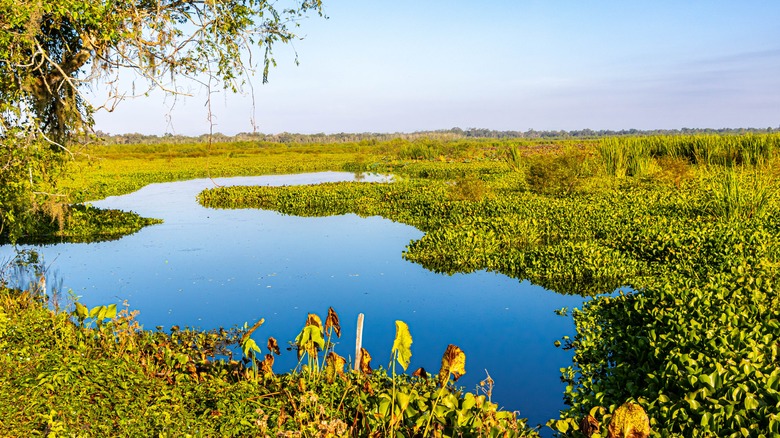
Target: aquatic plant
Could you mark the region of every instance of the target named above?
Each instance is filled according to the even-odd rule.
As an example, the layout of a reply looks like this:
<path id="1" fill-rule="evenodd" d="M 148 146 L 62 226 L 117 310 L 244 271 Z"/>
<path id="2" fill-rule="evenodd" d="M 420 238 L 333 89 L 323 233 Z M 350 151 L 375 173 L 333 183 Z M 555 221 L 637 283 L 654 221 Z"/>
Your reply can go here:
<path id="1" fill-rule="evenodd" d="M 538 159 L 550 180 L 519 185 L 517 172 L 510 171 L 502 155 L 506 143 L 481 143 L 482 151 L 450 151 L 441 143 L 441 159 L 397 162 L 398 145 L 375 145 L 362 150 L 366 161 L 405 176 L 392 184 L 344 183 L 302 187 L 221 188 L 200 193 L 199 202 L 214 208 L 264 208 L 297 215 L 361 214 L 382 216 L 418 227 L 427 234 L 409 245 L 403 257 L 436 271 L 450 273 L 486 269 L 525 279 L 563 293 L 602 294 L 571 311 L 578 335 L 559 341 L 561 347 L 574 349 L 574 363 L 562 371 L 568 408 L 551 426 L 572 437 L 586 430 L 606 436 L 610 414 L 629 400 L 644 407 L 652 430 L 662 435 L 706 436 L 780 434 L 777 361 L 780 312 L 775 296 L 780 260 L 779 224 L 773 170 L 765 165 L 776 159 L 778 134 L 757 134 L 742 136 L 651 136 L 613 142 L 637 146 L 640 159 L 629 169 L 630 146 L 615 160 L 614 175 L 606 170 L 604 156 L 592 142 L 581 146 L 581 159 L 559 175 L 555 169 L 555 157 L 529 156 L 523 164 L 528 168 Z M 213 387 L 190 389 L 188 394 L 166 393 L 176 400 L 194 396 L 219 407 L 192 411 L 206 418 L 214 411 L 222 430 L 244 430 L 236 423 L 258 421 L 270 430 L 277 424 L 314 432 L 314 422 L 335 419 L 326 426 L 338 431 L 342 422 L 373 430 L 405 432 L 446 429 L 457 422 L 461 411 L 485 414 L 488 399 L 439 391 L 438 379 L 423 378 L 424 373 L 389 375 L 382 369 L 367 374 L 346 372 L 327 342 L 320 348 L 315 340 L 316 366 L 306 366 L 316 378 L 303 378 L 303 373 L 281 374 L 268 379 L 268 390 L 287 391 L 306 415 L 281 414 L 281 405 L 259 404 L 266 396 L 237 389 L 235 393 L 254 401 L 240 408 L 224 401 Z M 336 168 L 355 161 L 353 154 L 334 146 L 284 149 L 247 144 L 240 159 L 223 156 L 213 161 L 225 165 L 224 174 Z M 105 161 L 105 169 L 84 179 L 99 193 L 127 190 L 146 182 L 203 175 L 203 171 L 178 152 L 167 159 L 152 159 L 149 173 L 140 172 L 139 157 Z M 220 367 L 187 359 L 165 342 L 155 353 L 161 379 L 186 382 Z M 450 181 L 473 178 L 480 181 L 494 196 L 454 199 Z M 63 416 L 35 406 L 39 429 L 57 430 Z M 248 367 L 229 362 L 221 370 L 239 388 Z M 9 346 L 15 311 L 5 310 L 5 342 Z M 192 418 L 167 423 L 158 416 L 155 425 L 194 424 Z M 355 417 L 338 417 L 354 399 Z M 571 185 L 565 173 L 582 165 Z M 20 414 L 0 412 L 10 422 L 17 422 Z M 163 408 L 141 396 L 140 400 L 161 412 Z M 369 372 L 368 359 L 357 367 Z M 265 360 L 258 362 L 257 374 L 263 372 Z M 190 337 L 177 330 L 176 340 Z M 324 407 L 320 393 L 330 394 Z M 467 162 L 467 155 L 485 161 Z M 374 393 L 361 392 L 367 383 Z M 159 429 L 138 429 L 153 434 Z M 625 285 L 625 293 L 612 293 Z"/>
<path id="2" fill-rule="evenodd" d="M 25 396 L 26 403 L 0 403 L 2 435 L 29 436 L 41 433 L 105 435 L 164 435 L 174 430 L 197 430 L 205 435 L 238 436 L 299 432 L 312 436 L 386 436 L 390 430 L 406 436 L 420 435 L 427 428 L 426 436 L 538 436 L 511 412 L 500 411 L 495 403 L 451 385 L 450 379 L 415 377 L 378 370 L 346 371 L 347 361 L 330 348 L 320 349 L 315 314 L 309 314 L 304 330 L 310 332 L 310 341 L 297 339 L 305 354 L 319 357 L 308 363 L 324 363 L 324 367 L 308 366 L 301 371 L 276 374 L 259 359 L 261 348 L 251 337 L 261 331 L 262 319 L 250 327 L 204 331 L 173 326 L 169 332 L 143 330 L 126 307 L 118 312 L 115 304 L 89 309 L 77 302 L 71 313 L 48 309 L 40 298 L 27 292 L 0 289 L 0 343 L 5 354 L 0 355 L 0 395 L 6 400 L 19 400 Z M 394 359 L 408 365 L 411 345 L 407 327 L 400 322 L 399 336 L 393 347 Z M 327 332 L 339 332 L 336 312 L 330 308 L 325 325 Z M 450 375 L 462 374 L 465 355 L 455 355 L 460 359 L 448 367 Z M 269 355 L 279 354 L 278 343 L 268 340 Z M 233 347 L 239 347 L 243 361 L 233 360 Z"/>

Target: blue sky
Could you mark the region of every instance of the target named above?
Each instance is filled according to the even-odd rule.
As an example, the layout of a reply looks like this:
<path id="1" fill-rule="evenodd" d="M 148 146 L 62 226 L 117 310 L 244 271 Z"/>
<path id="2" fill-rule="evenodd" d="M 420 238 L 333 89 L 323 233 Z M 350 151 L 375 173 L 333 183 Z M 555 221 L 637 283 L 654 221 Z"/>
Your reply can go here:
<path id="1" fill-rule="evenodd" d="M 402 132 L 472 127 L 502 130 L 649 129 L 673 129 L 685 127 L 779 127 L 780 117 L 780 0 L 704 1 L 588 1 L 576 0 L 532 1 L 416 1 L 324 0 L 327 20 L 314 16 L 302 22 L 299 32 L 305 39 L 274 49 L 279 66 L 271 71 L 269 84 L 262 85 L 259 76 L 254 81 L 255 110 L 249 96 L 222 94 L 214 99 L 215 131 L 231 134 L 252 131 L 253 116 L 260 133 Z M 123 102 L 115 112 L 96 115 L 96 129 L 112 133 L 139 132 L 150 134 L 174 133 L 195 136 L 209 131 L 204 92 L 175 102 L 155 92 L 150 97 Z M 296 51 L 301 65 L 293 64 Z"/>

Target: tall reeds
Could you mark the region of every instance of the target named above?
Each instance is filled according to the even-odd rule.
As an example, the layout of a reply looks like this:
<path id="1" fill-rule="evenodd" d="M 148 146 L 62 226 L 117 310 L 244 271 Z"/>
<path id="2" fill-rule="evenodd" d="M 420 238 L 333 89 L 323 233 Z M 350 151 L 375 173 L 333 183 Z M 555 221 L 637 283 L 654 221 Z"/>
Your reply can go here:
<path id="1" fill-rule="evenodd" d="M 519 151 L 518 147 L 514 145 L 507 147 L 504 157 L 505 161 L 513 172 L 520 172 L 523 170 L 524 166 L 522 158 L 522 155 Z"/>
<path id="2" fill-rule="evenodd" d="M 693 164 L 706 165 L 720 165 L 728 167 L 732 167 L 736 165 L 761 166 L 765 165 L 780 148 L 780 135 L 775 133 L 769 134 L 760 134 L 749 133 L 741 135 L 692 135 L 658 136 L 650 137 L 646 140 L 651 146 L 652 154 L 657 157 L 668 156 L 675 158 L 685 158 Z"/>
<path id="3" fill-rule="evenodd" d="M 707 199 L 706 208 L 714 215 L 730 220 L 745 220 L 765 215 L 771 208 L 772 203 L 778 190 L 770 177 L 764 176 L 754 172 L 740 171 L 732 167 L 714 175 L 707 189 Z"/>
<path id="4" fill-rule="evenodd" d="M 599 143 L 596 147 L 604 165 L 607 174 L 616 177 L 621 178 L 626 176 L 627 168 L 627 164 L 625 144 L 625 139 L 613 138 L 606 138 Z"/>
<path id="5" fill-rule="evenodd" d="M 738 166 L 761 167 L 767 165 L 780 149 L 780 133 L 760 134 L 749 133 L 741 135 L 664 135 L 645 137 L 612 137 L 601 140 L 596 146 L 607 174 L 620 178 L 627 176 L 644 176 L 651 172 L 654 158 L 669 157 L 675 159 L 682 159 L 696 165 L 733 167 Z"/>
<path id="6" fill-rule="evenodd" d="M 628 176 L 636 176 L 640 177 L 649 174 L 652 168 L 653 160 L 651 153 L 651 145 L 646 138 L 632 138 L 607 138 L 603 140 L 596 146 L 597 150 L 600 155 L 607 174 L 615 177 L 622 178 Z"/>

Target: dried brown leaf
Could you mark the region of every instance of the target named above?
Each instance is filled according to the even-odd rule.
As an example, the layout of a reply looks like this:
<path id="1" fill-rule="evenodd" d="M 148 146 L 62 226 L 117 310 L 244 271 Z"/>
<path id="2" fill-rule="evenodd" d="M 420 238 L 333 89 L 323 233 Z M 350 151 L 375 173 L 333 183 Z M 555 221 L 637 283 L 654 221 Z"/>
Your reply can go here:
<path id="1" fill-rule="evenodd" d="M 331 383 L 335 380 L 336 376 L 344 377 L 344 368 L 346 364 L 346 359 L 331 351 L 326 358 L 326 368 L 325 372 L 327 381 Z"/>
<path id="2" fill-rule="evenodd" d="M 419 377 L 425 379 L 429 378 L 428 377 L 428 375 L 426 371 L 423 367 L 420 367 L 412 373 L 412 376 L 415 377 Z"/>
<path id="3" fill-rule="evenodd" d="M 340 338 L 341 332 L 340 324 L 338 315 L 332 307 L 329 307 L 328 314 L 326 318 L 325 328 L 326 332 L 332 328 L 338 338 Z"/>
<path id="4" fill-rule="evenodd" d="M 321 330 L 323 327 L 322 322 L 320 318 L 317 314 L 311 313 L 309 313 L 307 317 L 306 326 L 315 326 L 320 328 Z"/>
<path id="5" fill-rule="evenodd" d="M 371 356 L 365 348 L 361 348 L 361 358 L 359 367 L 362 373 L 367 374 L 371 373 L 372 371 L 370 364 L 371 360 Z"/>
<path id="6" fill-rule="evenodd" d="M 580 421 L 580 431 L 584 434 L 589 438 L 594 434 L 599 431 L 599 422 L 596 418 L 591 415 L 587 415 Z"/>
<path id="7" fill-rule="evenodd" d="M 272 337 L 269 337 L 267 344 L 267 346 L 268 350 L 277 355 L 280 355 L 280 351 L 278 343 L 276 339 Z"/>
<path id="8" fill-rule="evenodd" d="M 274 374 L 273 370 L 274 358 L 273 354 L 266 354 L 264 360 L 259 363 L 260 369 L 265 377 L 273 376 Z"/>
<path id="9" fill-rule="evenodd" d="M 466 373 L 465 368 L 465 353 L 457 346 L 449 344 L 442 358 L 442 363 L 438 377 L 441 386 L 444 386 L 449 379 L 450 374 L 454 377 L 454 381 L 457 381 L 462 375 Z"/>

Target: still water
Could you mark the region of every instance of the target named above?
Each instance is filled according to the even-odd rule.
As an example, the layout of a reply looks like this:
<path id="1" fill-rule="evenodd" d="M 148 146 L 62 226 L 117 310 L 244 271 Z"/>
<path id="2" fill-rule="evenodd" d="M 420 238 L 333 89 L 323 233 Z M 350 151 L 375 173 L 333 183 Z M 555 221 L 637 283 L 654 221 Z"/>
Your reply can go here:
<path id="1" fill-rule="evenodd" d="M 373 355 L 372 367 L 388 366 L 397 319 L 408 323 L 413 339 L 410 372 L 421 366 L 435 374 L 448 343 L 458 345 L 466 354 L 466 373 L 458 383 L 470 390 L 489 373 L 495 382 L 493 400 L 506 409 L 518 411 L 532 425 L 543 424 L 564 408 L 558 369 L 570 364 L 571 353 L 552 346 L 555 340 L 574 333 L 572 319 L 555 315 L 553 309 L 582 306 L 583 297 L 560 295 L 529 283 L 487 272 L 448 276 L 431 272 L 401 258 L 405 246 L 424 234 L 413 227 L 378 217 L 363 218 L 353 215 L 313 218 L 294 217 L 263 210 L 218 210 L 202 208 L 195 200 L 201 190 L 219 185 L 290 185 L 354 180 L 352 173 L 327 172 L 312 174 L 198 180 L 150 185 L 132 194 L 109 198 L 92 204 L 98 207 L 135 211 L 143 216 L 164 219 L 164 224 L 152 226 L 116 241 L 87 244 L 57 244 L 37 248 L 49 267 L 48 281 L 74 293 L 88 307 L 127 300 L 131 308 L 140 311 L 139 320 L 146 328 L 177 325 L 203 328 L 228 327 L 265 318 L 266 322 L 253 336 L 262 347 L 267 336 L 275 336 L 281 345 L 293 340 L 304 324 L 309 311 L 325 316 L 330 305 L 339 313 L 343 334 L 335 351 L 345 357 L 354 356 L 356 315 L 365 313 L 364 346 Z M 278 373 L 295 366 L 295 352 L 284 351 L 274 367 Z M 1 246 L 0 261 L 10 258 L 12 247 Z M 363 181 L 383 179 L 369 175 Z"/>

